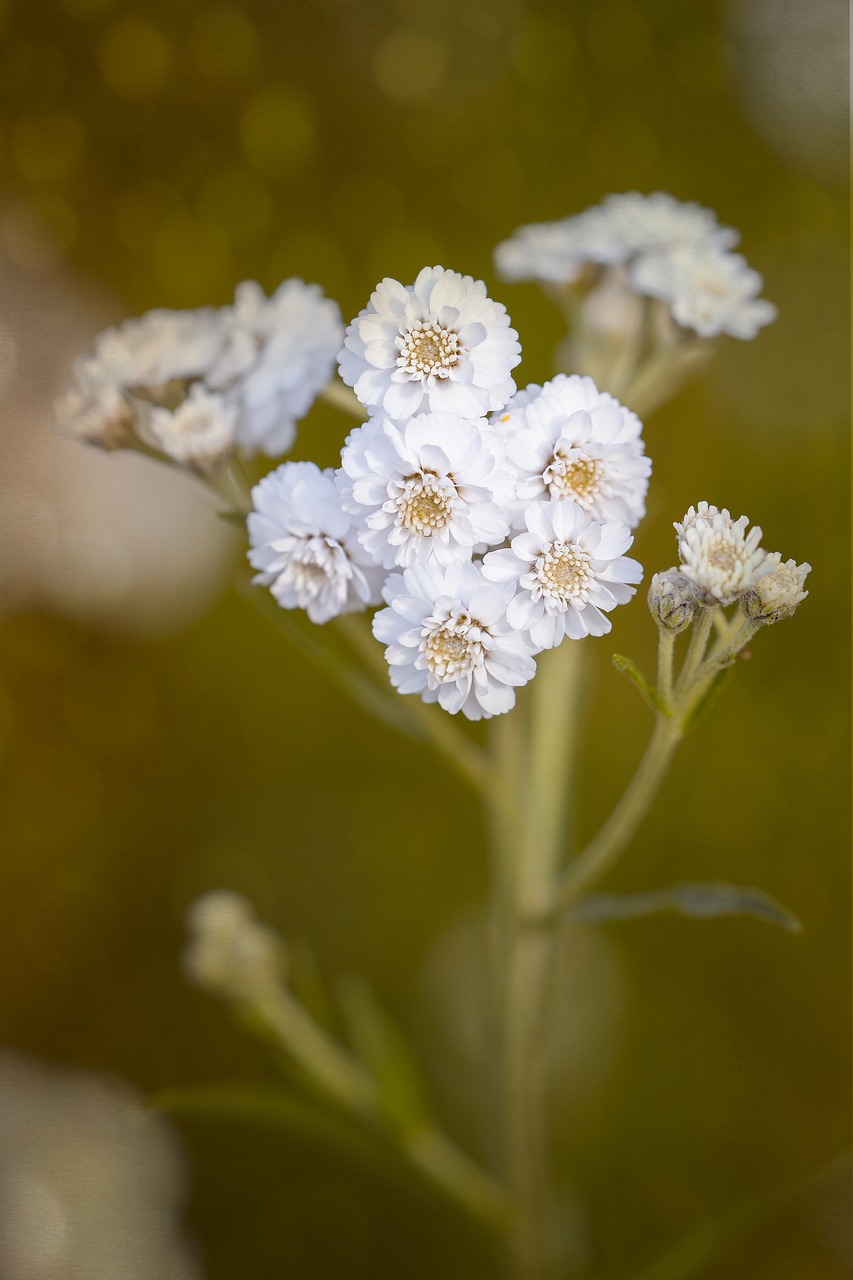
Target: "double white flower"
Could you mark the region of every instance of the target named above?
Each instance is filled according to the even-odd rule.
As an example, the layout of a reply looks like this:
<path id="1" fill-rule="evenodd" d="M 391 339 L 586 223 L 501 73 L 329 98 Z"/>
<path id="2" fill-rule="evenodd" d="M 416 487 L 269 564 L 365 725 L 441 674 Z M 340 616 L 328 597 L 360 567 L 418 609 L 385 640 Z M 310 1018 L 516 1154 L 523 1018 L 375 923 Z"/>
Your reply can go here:
<path id="1" fill-rule="evenodd" d="M 516 389 L 510 373 L 520 359 L 520 344 L 504 307 L 488 298 L 485 283 L 438 266 L 423 269 L 410 287 L 387 277 L 377 286 L 368 305 L 350 325 L 339 358 L 340 376 L 370 411 L 403 420 L 422 412 L 446 411 L 473 419 L 504 406 Z"/>
<path id="2" fill-rule="evenodd" d="M 338 483 L 344 508 L 360 520 L 358 538 L 374 562 L 388 568 L 432 561 L 443 565 L 471 557 L 477 547 L 500 544 L 510 528 L 505 508 L 510 487 L 496 445 L 487 433 L 484 419 L 466 420 L 446 411 L 418 416 L 399 426 L 387 419 L 373 420 L 352 432 L 343 451 Z"/>

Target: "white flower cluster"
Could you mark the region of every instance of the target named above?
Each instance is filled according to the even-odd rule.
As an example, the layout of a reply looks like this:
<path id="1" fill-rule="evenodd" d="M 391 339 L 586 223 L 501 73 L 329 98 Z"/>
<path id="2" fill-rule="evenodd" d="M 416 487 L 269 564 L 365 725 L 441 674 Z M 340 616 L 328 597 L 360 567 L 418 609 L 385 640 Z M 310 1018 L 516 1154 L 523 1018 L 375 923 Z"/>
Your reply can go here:
<path id="1" fill-rule="evenodd" d="M 495 250 L 495 261 L 500 274 L 507 280 L 534 280 L 557 286 L 594 285 L 609 275 L 616 275 L 633 293 L 663 301 L 677 325 L 707 338 L 726 333 L 747 340 L 777 316 L 774 305 L 758 296 L 764 282 L 741 255 L 730 252 L 739 239 L 737 231 L 719 225 L 712 211 L 659 192 L 646 196 L 632 192 L 608 197 L 600 204 L 577 215 L 557 221 L 521 227 Z"/>
<path id="2" fill-rule="evenodd" d="M 746 515 L 734 521 L 728 510 L 715 507 L 703 501 L 688 510 L 682 521 L 675 523 L 680 565 L 654 577 L 649 594 L 650 607 L 662 626 L 678 632 L 688 625 L 697 607 L 730 606 L 737 601 L 748 618 L 759 624 L 771 623 L 791 615 L 808 593 L 802 589 L 811 567 L 808 563 L 797 566 L 793 559 L 782 564 L 779 552 L 768 553 L 760 547 L 762 531 L 757 525 L 749 529 Z"/>
<path id="3" fill-rule="evenodd" d="M 236 450 L 274 456 L 285 452 L 294 442 L 297 420 L 304 415 L 331 377 L 343 329 L 337 304 L 324 297 L 319 287 L 290 278 L 268 299 L 254 281 L 239 285 L 232 306 L 181 311 L 154 310 L 99 335 L 93 354 L 76 362 L 73 386 L 56 408 L 59 429 L 106 448 L 135 447 L 153 451 L 200 472 L 210 471 Z"/>
<path id="4" fill-rule="evenodd" d="M 504 308 L 488 298 L 484 284 L 440 267 L 425 268 L 410 287 L 386 278 L 348 329 L 339 359 L 341 375 L 371 415 L 347 437 L 338 471 L 321 472 L 311 463 L 286 462 L 253 490 L 254 512 L 249 516 L 250 561 L 284 607 L 303 607 L 315 622 L 385 600 L 373 623 L 374 635 L 385 644 L 393 687 L 475 720 L 499 714 L 513 707 L 516 688 L 533 678 L 536 654 L 569 639 L 608 632 L 608 611 L 629 599 L 643 574 L 639 563 L 624 556 L 643 513 L 650 469 L 637 417 L 587 378 L 563 376 L 517 393 L 511 374 L 521 350 Z"/>

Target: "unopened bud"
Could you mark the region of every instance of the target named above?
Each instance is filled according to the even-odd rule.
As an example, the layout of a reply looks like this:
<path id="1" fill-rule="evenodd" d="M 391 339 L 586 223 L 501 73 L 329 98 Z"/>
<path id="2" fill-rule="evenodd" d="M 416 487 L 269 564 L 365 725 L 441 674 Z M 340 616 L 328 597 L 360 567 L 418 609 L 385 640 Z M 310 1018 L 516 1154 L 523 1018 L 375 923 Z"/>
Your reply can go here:
<path id="1" fill-rule="evenodd" d="M 256 920 L 250 903 L 239 894 L 224 889 L 208 893 L 194 902 L 187 913 L 190 940 L 183 957 L 186 975 L 195 983 L 219 994 L 249 1001 L 258 993 L 281 980 L 282 947 L 276 934 Z"/>
<path id="2" fill-rule="evenodd" d="M 649 607 L 658 625 L 667 630 L 676 633 L 681 632 L 689 626 L 700 604 L 696 586 L 678 569 L 674 567 L 653 576 L 648 593 L 648 601 Z"/>

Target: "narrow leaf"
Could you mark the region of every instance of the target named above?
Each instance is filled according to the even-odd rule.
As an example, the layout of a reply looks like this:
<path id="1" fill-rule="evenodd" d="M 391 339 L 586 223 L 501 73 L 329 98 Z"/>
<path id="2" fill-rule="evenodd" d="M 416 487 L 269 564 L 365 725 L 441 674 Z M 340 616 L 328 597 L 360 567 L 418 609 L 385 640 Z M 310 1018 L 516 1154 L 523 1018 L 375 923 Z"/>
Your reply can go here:
<path id="1" fill-rule="evenodd" d="M 429 1122 L 429 1112 L 418 1069 L 402 1035 L 379 1004 L 370 986 L 362 979 L 352 976 L 341 987 L 341 1002 L 354 1050 L 371 1072 L 379 1086 L 382 1111 L 395 1129 L 404 1134 L 409 1134 L 422 1130 Z"/>
<path id="2" fill-rule="evenodd" d="M 662 709 L 658 693 L 640 672 L 631 660 L 621 654 L 613 654 L 612 659 L 613 665 L 620 671 L 626 674 L 638 690 L 646 703 L 654 712 Z"/>
<path id="3" fill-rule="evenodd" d="M 594 894 L 583 899 L 572 908 L 572 917 L 590 921 L 605 921 L 640 917 L 663 911 L 672 911 L 692 918 L 711 918 L 736 915 L 750 916 L 781 927 L 793 933 L 801 932 L 802 924 L 796 916 L 769 895 L 756 888 L 732 885 L 724 882 L 695 882 L 678 884 L 665 889 L 629 895 Z"/>

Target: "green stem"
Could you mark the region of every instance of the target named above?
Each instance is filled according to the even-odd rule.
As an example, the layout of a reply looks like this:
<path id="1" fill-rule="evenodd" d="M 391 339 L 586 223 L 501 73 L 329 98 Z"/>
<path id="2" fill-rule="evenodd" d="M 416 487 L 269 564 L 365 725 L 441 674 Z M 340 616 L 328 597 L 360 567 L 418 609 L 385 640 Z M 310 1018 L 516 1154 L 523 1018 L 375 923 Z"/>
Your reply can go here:
<path id="1" fill-rule="evenodd" d="M 628 844 L 648 811 L 671 761 L 672 756 L 682 736 L 681 716 L 658 713 L 648 747 L 633 777 L 614 810 L 593 839 L 569 867 L 560 884 L 554 900 L 554 909 L 564 912 L 610 868 Z"/>
<path id="2" fill-rule="evenodd" d="M 657 693 L 664 712 L 669 714 L 672 706 L 673 686 L 673 664 L 675 639 L 676 633 L 663 627 L 659 627 L 658 665 L 657 670 Z"/>
<path id="3" fill-rule="evenodd" d="M 554 933 L 525 928 L 525 920 L 549 903 L 564 841 L 578 728 L 583 651 L 569 641 L 558 650 L 542 655 L 535 685 L 511 715 L 497 719 L 492 727 L 494 774 L 486 799 L 493 860 L 490 939 L 492 1087 L 493 1158 L 496 1170 L 508 1186 L 514 1205 L 510 1263 L 514 1280 L 551 1280 L 555 1273 L 555 1222 L 549 1171 L 546 1060 L 547 1015 L 554 964 Z"/>
<path id="4" fill-rule="evenodd" d="M 335 378 L 321 393 L 321 398 L 331 405 L 363 421 L 367 419 L 368 414 L 364 407 L 350 388 Z"/>

